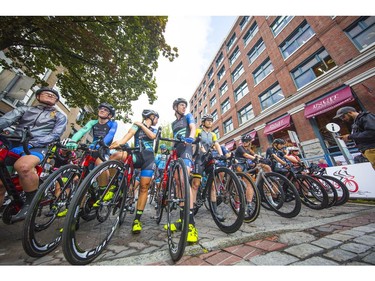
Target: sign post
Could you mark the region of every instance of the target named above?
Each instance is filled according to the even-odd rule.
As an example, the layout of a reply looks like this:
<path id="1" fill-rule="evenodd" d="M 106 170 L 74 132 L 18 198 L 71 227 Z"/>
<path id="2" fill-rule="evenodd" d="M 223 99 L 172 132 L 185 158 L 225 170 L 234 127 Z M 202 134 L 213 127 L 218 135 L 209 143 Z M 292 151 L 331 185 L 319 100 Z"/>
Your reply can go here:
<path id="1" fill-rule="evenodd" d="M 342 140 L 338 138 L 338 132 L 340 131 L 340 127 L 338 124 L 334 123 L 329 123 L 326 125 L 326 129 L 331 133 L 337 144 L 345 159 L 348 164 L 354 164 L 354 160 L 346 145 L 346 143 Z"/>

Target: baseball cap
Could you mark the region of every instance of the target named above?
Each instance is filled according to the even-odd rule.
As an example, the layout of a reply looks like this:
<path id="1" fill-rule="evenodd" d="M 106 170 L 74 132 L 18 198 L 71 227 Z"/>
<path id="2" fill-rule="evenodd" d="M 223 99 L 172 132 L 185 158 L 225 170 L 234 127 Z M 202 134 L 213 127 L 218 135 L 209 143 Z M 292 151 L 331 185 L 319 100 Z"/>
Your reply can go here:
<path id="1" fill-rule="evenodd" d="M 333 117 L 333 119 L 341 118 L 344 114 L 351 112 L 356 112 L 356 109 L 355 108 L 350 106 L 345 106 L 347 107 L 343 107 L 337 110 L 336 116 Z"/>

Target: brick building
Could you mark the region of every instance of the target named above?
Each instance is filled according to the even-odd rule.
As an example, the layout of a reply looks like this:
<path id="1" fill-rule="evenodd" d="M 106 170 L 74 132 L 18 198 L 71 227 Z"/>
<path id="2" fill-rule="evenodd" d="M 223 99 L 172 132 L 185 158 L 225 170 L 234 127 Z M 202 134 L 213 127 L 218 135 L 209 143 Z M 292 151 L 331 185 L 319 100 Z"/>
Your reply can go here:
<path id="1" fill-rule="evenodd" d="M 327 130 L 325 124 L 335 122 L 341 126 L 340 134 L 344 134 L 350 130 L 350 126 L 332 119 L 340 105 L 351 105 L 359 111 L 365 110 L 375 112 L 375 17 L 343 16 L 330 17 L 326 16 L 239 16 L 232 27 L 190 100 L 190 110 L 199 125 L 201 116 L 207 112 L 214 116 L 213 130 L 218 134 L 220 143 L 232 149 L 238 145 L 243 134 L 251 134 L 254 138 L 254 149 L 263 154 L 274 138 L 282 138 L 300 147 L 306 159 L 314 160 L 324 156 L 329 163 L 334 162 L 334 157 L 341 154 L 332 135 Z M 347 144 L 352 153 L 356 152 L 354 145 Z"/>

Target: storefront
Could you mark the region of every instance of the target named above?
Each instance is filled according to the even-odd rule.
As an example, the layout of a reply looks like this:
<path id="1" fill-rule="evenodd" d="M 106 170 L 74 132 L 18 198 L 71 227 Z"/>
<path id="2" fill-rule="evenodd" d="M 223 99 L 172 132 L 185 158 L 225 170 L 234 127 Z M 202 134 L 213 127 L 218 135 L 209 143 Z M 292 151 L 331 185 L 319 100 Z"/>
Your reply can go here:
<path id="1" fill-rule="evenodd" d="M 274 139 L 279 138 L 284 139 L 287 143 L 288 146 L 295 145 L 291 140 L 289 136 L 288 131 L 293 130 L 291 131 L 296 131 L 296 129 L 292 121 L 292 117 L 290 114 L 286 114 L 266 124 L 266 125 L 264 129 L 264 133 L 268 138 L 269 142 L 272 142 Z"/>

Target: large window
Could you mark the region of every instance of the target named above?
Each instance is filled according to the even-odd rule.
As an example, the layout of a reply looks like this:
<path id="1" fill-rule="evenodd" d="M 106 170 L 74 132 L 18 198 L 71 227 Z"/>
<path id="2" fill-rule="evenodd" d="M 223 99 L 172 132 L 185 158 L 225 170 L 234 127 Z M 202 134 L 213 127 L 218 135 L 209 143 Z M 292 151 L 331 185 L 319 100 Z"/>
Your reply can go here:
<path id="1" fill-rule="evenodd" d="M 218 80 L 219 82 L 221 79 L 225 74 L 225 69 L 224 65 L 223 65 L 217 74 Z"/>
<path id="2" fill-rule="evenodd" d="M 227 91 L 228 89 L 228 85 L 226 81 L 225 81 L 219 89 L 220 96 L 224 95 Z"/>
<path id="3" fill-rule="evenodd" d="M 227 50 L 229 51 L 234 44 L 236 40 L 236 33 L 234 33 L 228 42 L 226 46 L 227 46 Z"/>
<path id="4" fill-rule="evenodd" d="M 215 80 L 214 80 L 210 83 L 209 88 L 209 92 L 212 92 L 214 90 L 215 86 Z"/>
<path id="5" fill-rule="evenodd" d="M 243 30 L 247 23 L 249 22 L 250 18 L 249 16 L 244 16 L 240 22 L 239 25 L 240 25 L 240 29 Z"/>
<path id="6" fill-rule="evenodd" d="M 216 128 L 211 132 L 214 132 L 219 140 L 220 136 L 219 128 L 218 127 Z"/>
<path id="7" fill-rule="evenodd" d="M 240 51 L 238 45 L 232 54 L 229 58 L 230 67 L 231 66 L 232 66 L 240 55 Z"/>
<path id="8" fill-rule="evenodd" d="M 234 83 L 242 74 L 243 72 L 244 74 L 244 69 L 242 63 L 240 63 L 233 72 L 232 75 L 232 83 Z"/>
<path id="9" fill-rule="evenodd" d="M 284 99 L 284 95 L 279 84 L 276 84 L 260 95 L 259 97 L 262 110 L 269 108 L 269 107 L 283 99 Z"/>
<path id="10" fill-rule="evenodd" d="M 351 38 L 357 47 L 361 50 L 375 43 L 375 16 L 371 16 L 373 17 L 361 17 L 359 21 L 358 21 L 353 25 L 349 27 L 346 31 L 347 35 Z"/>
<path id="11" fill-rule="evenodd" d="M 254 23 L 249 29 L 246 33 L 243 38 L 244 46 L 246 46 L 248 44 L 258 31 L 258 27 L 256 22 L 254 22 Z"/>
<path id="12" fill-rule="evenodd" d="M 222 62 L 224 58 L 222 51 L 216 60 L 216 66 L 218 67 Z"/>
<path id="13" fill-rule="evenodd" d="M 301 46 L 306 42 L 315 34 L 311 27 L 306 23 L 308 22 L 304 22 L 301 26 L 296 29 L 283 43 L 279 46 L 282 54 L 285 60 L 287 58 L 292 54 Z"/>
<path id="14" fill-rule="evenodd" d="M 210 107 L 211 107 L 216 104 L 216 96 L 214 95 L 210 100 Z"/>
<path id="15" fill-rule="evenodd" d="M 268 58 L 253 72 L 253 76 L 255 84 L 257 84 L 261 81 L 270 73 L 274 70 L 273 66 L 269 58 Z"/>
<path id="16" fill-rule="evenodd" d="M 238 117 L 239 123 L 240 125 L 253 118 L 254 118 L 254 114 L 253 109 L 251 104 L 248 104 L 238 112 Z"/>
<path id="17" fill-rule="evenodd" d="M 223 114 L 229 110 L 230 108 L 230 101 L 228 97 L 221 105 L 221 113 Z"/>
<path id="18" fill-rule="evenodd" d="M 213 118 L 213 122 L 215 122 L 218 118 L 218 114 L 216 109 L 212 114 L 211 114 Z"/>
<path id="19" fill-rule="evenodd" d="M 323 74 L 332 68 L 336 65 L 335 63 L 326 50 L 321 50 L 315 54 L 296 68 L 291 72 L 292 78 L 293 78 L 298 89 L 304 86 Z"/>
<path id="20" fill-rule="evenodd" d="M 262 37 L 254 46 L 249 52 L 247 55 L 250 63 L 251 65 L 255 60 L 265 49 L 265 45 L 262 39 Z"/>
<path id="21" fill-rule="evenodd" d="M 239 100 L 249 92 L 246 80 L 234 91 L 234 96 L 236 103 Z"/>
<path id="22" fill-rule="evenodd" d="M 234 130 L 233 123 L 232 119 L 230 119 L 226 121 L 223 124 L 224 134 L 226 134 Z"/>
<path id="23" fill-rule="evenodd" d="M 211 78 L 213 74 L 213 68 L 211 68 L 207 75 L 209 80 L 210 78 L 211 80 Z"/>
<path id="24" fill-rule="evenodd" d="M 270 26 L 273 33 L 275 37 L 279 34 L 286 25 L 290 22 L 293 17 L 291 16 L 278 16 L 275 21 Z"/>

